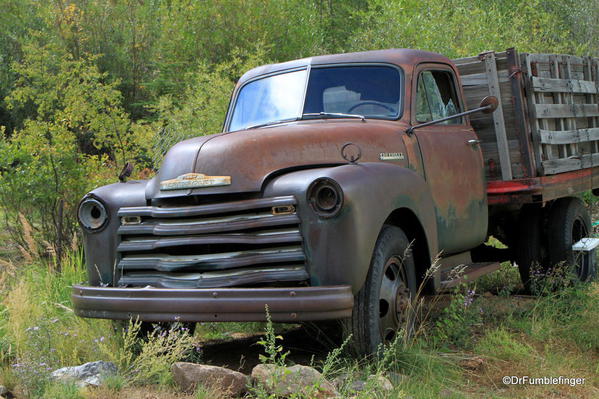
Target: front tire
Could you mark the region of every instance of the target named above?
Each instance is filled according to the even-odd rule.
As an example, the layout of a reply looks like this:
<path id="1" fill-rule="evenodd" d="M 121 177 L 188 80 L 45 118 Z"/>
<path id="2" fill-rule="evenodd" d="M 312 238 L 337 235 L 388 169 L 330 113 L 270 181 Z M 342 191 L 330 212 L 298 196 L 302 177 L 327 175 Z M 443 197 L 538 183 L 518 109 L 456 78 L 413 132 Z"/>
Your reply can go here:
<path id="1" fill-rule="evenodd" d="M 362 288 L 355 297 L 353 312 L 345 328 L 346 334 L 351 334 L 351 345 L 355 355 L 362 356 L 375 354 L 382 345 L 393 342 L 401 328 L 405 332 L 410 333 L 413 326 L 413 318 L 411 314 L 411 303 L 416 294 L 415 266 L 409 241 L 404 232 L 398 227 L 385 225 L 379 235 L 373 254 L 367 278 Z"/>

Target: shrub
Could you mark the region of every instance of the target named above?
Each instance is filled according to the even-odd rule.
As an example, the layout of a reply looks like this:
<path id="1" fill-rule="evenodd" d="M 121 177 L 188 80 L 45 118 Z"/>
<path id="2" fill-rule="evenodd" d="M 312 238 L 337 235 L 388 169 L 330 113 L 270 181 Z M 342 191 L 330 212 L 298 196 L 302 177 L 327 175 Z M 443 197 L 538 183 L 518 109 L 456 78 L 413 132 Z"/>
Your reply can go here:
<path id="1" fill-rule="evenodd" d="M 169 384 L 173 381 L 170 369 L 174 363 L 183 359 L 194 349 L 194 339 L 185 328 L 179 328 L 176 324 L 168 330 L 155 329 L 142 339 L 140 335 L 141 322 L 131 322 L 122 331 L 122 345 L 113 360 L 119 367 L 123 376 L 129 384 L 135 385 L 158 384 Z"/>
<path id="2" fill-rule="evenodd" d="M 153 142 L 153 157 L 154 164 L 157 168 L 162 157 L 171 146 L 182 140 L 203 135 L 219 133 L 222 129 L 231 94 L 239 77 L 247 70 L 267 62 L 265 46 L 259 42 L 252 51 L 244 51 L 237 49 L 233 51 L 229 60 L 215 65 L 201 64 L 196 71 L 188 72 L 185 80 L 187 84 L 183 92 L 176 97 L 172 95 L 162 96 L 156 105 L 150 108 L 158 115 L 158 121 L 152 125 L 158 131 Z"/>
<path id="3" fill-rule="evenodd" d="M 107 181 L 103 170 L 111 170 L 110 179 L 114 181 L 118 172 L 125 162 L 144 152 L 144 129 L 132 129 L 128 116 L 121 107 L 121 96 L 114 83 L 107 83 L 107 76 L 96 69 L 94 57 L 75 58 L 55 46 L 43 43 L 43 38 L 36 35 L 24 49 L 23 62 L 12 64 L 17 80 L 14 88 L 6 100 L 11 108 L 21 110 L 27 117 L 20 128 L 11 137 L 0 140 L 0 205 L 13 237 L 24 246 L 25 240 L 21 219 L 25 217 L 33 229 L 33 238 L 60 258 L 70 245 L 76 230 L 75 208 L 83 194 L 92 188 Z"/>
<path id="4" fill-rule="evenodd" d="M 470 338 L 474 327 L 481 324 L 482 320 L 482 310 L 475 302 L 475 290 L 464 285 L 462 285 L 455 290 L 448 307 L 443 310 L 441 315 L 435 323 L 435 333 L 434 338 L 439 346 L 453 345 L 459 347 L 466 347 L 471 344 Z"/>

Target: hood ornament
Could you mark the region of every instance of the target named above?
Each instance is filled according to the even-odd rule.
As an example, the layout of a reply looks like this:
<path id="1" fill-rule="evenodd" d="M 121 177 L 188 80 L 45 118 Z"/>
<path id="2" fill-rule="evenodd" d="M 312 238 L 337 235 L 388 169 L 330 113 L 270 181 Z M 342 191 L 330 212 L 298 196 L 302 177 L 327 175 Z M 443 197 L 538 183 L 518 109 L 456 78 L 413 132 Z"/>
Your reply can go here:
<path id="1" fill-rule="evenodd" d="M 341 154 L 343 158 L 351 164 L 355 164 L 360 159 L 362 155 L 361 148 L 357 145 L 351 142 L 348 142 L 343 145 L 341 149 Z"/>
<path id="2" fill-rule="evenodd" d="M 231 176 L 210 176 L 200 173 L 187 173 L 173 179 L 161 181 L 160 186 L 160 190 L 164 191 L 169 190 L 173 190 L 197 188 L 231 185 Z"/>

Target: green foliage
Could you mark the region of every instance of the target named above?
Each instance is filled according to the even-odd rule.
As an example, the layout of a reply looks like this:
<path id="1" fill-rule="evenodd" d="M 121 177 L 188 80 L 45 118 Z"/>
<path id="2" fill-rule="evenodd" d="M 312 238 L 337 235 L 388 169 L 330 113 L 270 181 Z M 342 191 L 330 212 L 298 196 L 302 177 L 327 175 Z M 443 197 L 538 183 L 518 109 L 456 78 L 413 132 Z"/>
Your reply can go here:
<path id="1" fill-rule="evenodd" d="M 276 342 L 284 338 L 280 335 L 276 335 L 268 307 L 268 305 L 265 305 L 266 317 L 267 320 L 265 330 L 265 334 L 264 338 L 258 341 L 257 344 L 263 346 L 266 355 L 260 354 L 259 357 L 260 362 L 264 364 L 273 364 L 281 367 L 285 366 L 287 356 L 289 355 L 289 352 L 284 352 L 284 347 Z"/>
<path id="2" fill-rule="evenodd" d="M 110 167 L 117 169 L 144 149 L 140 133 L 133 134 L 130 120 L 121 107 L 121 95 L 114 84 L 106 83 L 106 74 L 99 72 L 93 57 L 76 59 L 53 45 L 40 45 L 37 40 L 33 40 L 24 47 L 24 60 L 12 67 L 18 77 L 13 90 L 6 100 L 11 109 L 19 109 L 28 115 L 21 128 L 13 133 L 12 137 L 0 140 L 0 166 L 3 172 L 0 178 L 0 205 L 16 237 L 23 241 L 23 227 L 19 219 L 23 214 L 34 230 L 34 239 L 47 244 L 59 258 L 71 242 L 76 228 L 75 217 L 75 208 L 81 197 L 92 188 L 107 181 L 107 177 L 117 173 L 108 171 Z M 102 169 L 107 171 L 103 176 Z"/>
<path id="3" fill-rule="evenodd" d="M 118 367 L 120 373 L 104 382 L 108 391 L 119 392 L 125 385 L 172 384 L 170 369 L 173 363 L 186 358 L 193 348 L 194 339 L 188 332 L 181 329 L 155 330 L 142 340 L 138 334 L 141 323 L 131 322 L 127 328 L 119 331 L 114 329 L 111 321 L 78 318 L 72 311 L 70 298 L 72 285 L 85 279 L 85 270 L 81 253 L 65 256 L 61 272 L 57 273 L 54 266 L 43 264 L 26 265 L 11 275 L 6 275 L 6 270 L 0 273 L 6 296 L 1 309 L 3 316 L 0 320 L 0 344 L 2 363 L 9 368 L 0 373 L 2 381 L 23 391 L 29 397 L 50 397 L 48 391 L 55 392 L 58 398 L 63 390 L 65 397 L 72 397 L 68 386 L 50 384 L 49 373 L 59 367 L 72 366 L 98 360 L 113 361 Z"/>
<path id="4" fill-rule="evenodd" d="M 482 323 L 482 311 L 475 299 L 476 290 L 470 289 L 463 285 L 455 289 L 448 307 L 444 308 L 442 314 L 435 323 L 435 338 L 439 346 L 444 347 L 448 346 L 467 347 L 471 342 L 470 338 L 474 327 Z"/>
<path id="5" fill-rule="evenodd" d="M 186 86 L 182 94 L 177 97 L 170 95 L 162 96 L 157 105 L 153 108 L 158 118 L 156 129 L 161 129 L 154 142 L 154 151 L 153 158 L 157 167 L 163 154 L 173 145 L 185 139 L 207 134 L 213 134 L 221 131 L 232 91 L 239 77 L 246 71 L 252 68 L 268 62 L 266 56 L 267 49 L 257 42 L 251 52 L 244 52 L 238 49 L 232 51 L 230 60 L 221 63 L 211 67 L 207 64 L 200 65 L 198 70 L 187 74 Z"/>
<path id="6" fill-rule="evenodd" d="M 118 340 L 112 334 L 109 322 L 102 320 L 87 320 L 76 317 L 71 309 L 71 286 L 85 278 L 82 253 L 68 255 L 63 258 L 62 271 L 58 274 L 53 265 L 45 264 L 24 265 L 18 270 L 10 271 L 5 268 L 2 272 L 2 285 L 5 297 L 1 307 L 3 316 L 0 320 L 0 346 L 3 363 L 10 369 L 2 373 L 3 381 L 7 380 L 11 385 L 16 386 L 29 397 L 49 397 L 44 394 L 48 384 L 50 372 L 56 368 L 81 364 L 90 361 L 94 361 L 104 357 L 98 344 L 101 343 L 113 352 L 118 351 Z M 63 389 L 58 386 L 50 389 Z"/>
<path id="7" fill-rule="evenodd" d="M 474 287 L 481 293 L 491 292 L 503 297 L 507 297 L 521 287 L 521 279 L 517 265 L 515 265 L 510 262 L 503 262 L 500 269 L 492 273 L 483 276 L 476 280 Z"/>
<path id="8" fill-rule="evenodd" d="M 522 51 L 539 52 L 581 52 L 588 51 L 592 45 L 589 37 L 582 43 L 576 39 L 564 20 L 564 14 L 548 11 L 548 6 L 558 4 L 555 0 L 508 1 L 492 2 L 477 0 L 400 0 L 394 1 L 370 0 L 366 11 L 357 11 L 362 28 L 350 39 L 350 47 L 354 50 L 365 50 L 394 47 L 403 48 L 414 48 L 438 52 L 451 58 L 471 56 L 486 50 L 502 50 L 512 46 Z"/>
<path id="9" fill-rule="evenodd" d="M 193 350 L 194 339 L 188 332 L 174 324 L 167 330 L 155 329 L 144 337 L 140 337 L 141 322 L 130 322 L 121 332 L 121 346 L 119 351 L 110 354 L 108 346 L 99 345 L 111 360 L 117 364 L 122 375 L 129 384 L 135 385 L 158 384 L 168 385 L 172 383 L 172 377 L 170 370 L 174 363 L 183 359 Z"/>
<path id="10" fill-rule="evenodd" d="M 241 0 L 221 1 L 155 0 L 140 2 L 125 0 L 74 0 L 49 2 L 4 0 L 0 36 L 0 130 L 5 139 L 0 144 L 0 205 L 14 237 L 24 247 L 24 238 L 18 213 L 25 215 L 32 227 L 34 239 L 60 256 L 73 237 L 75 205 L 85 191 L 114 179 L 125 162 L 133 160 L 141 167 L 158 168 L 162 156 L 171 145 L 185 138 L 220 132 L 233 86 L 243 72 L 256 65 L 333 52 L 394 47 L 411 47 L 440 52 L 450 57 L 467 56 L 489 49 L 502 49 L 513 46 L 522 51 L 572 52 L 578 54 L 597 54 L 599 43 L 595 21 L 599 14 L 599 6 L 593 2 L 546 0 L 488 2 L 480 0 L 390 0 Z"/>
<path id="11" fill-rule="evenodd" d="M 43 397 L 45 399 L 83 399 L 85 398 L 80 389 L 75 384 L 71 383 L 54 382 L 49 384 L 44 388 Z"/>

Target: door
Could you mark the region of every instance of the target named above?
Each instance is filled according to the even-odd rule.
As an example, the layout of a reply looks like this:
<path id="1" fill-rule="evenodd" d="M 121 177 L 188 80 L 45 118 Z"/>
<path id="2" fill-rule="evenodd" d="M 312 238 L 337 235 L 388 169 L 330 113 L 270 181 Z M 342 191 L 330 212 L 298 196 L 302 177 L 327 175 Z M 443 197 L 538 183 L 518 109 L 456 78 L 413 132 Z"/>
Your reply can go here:
<path id="1" fill-rule="evenodd" d="M 471 249 L 484 241 L 487 233 L 488 215 L 486 195 L 486 185 L 483 160 L 478 138 L 465 117 L 460 117 L 448 121 L 414 130 L 423 159 L 425 178 L 431 190 L 434 202 L 438 227 L 439 248 L 447 255 Z M 412 125 L 422 123 L 463 112 L 463 103 L 455 73 L 449 65 L 441 64 L 424 64 L 415 69 L 412 97 Z"/>

